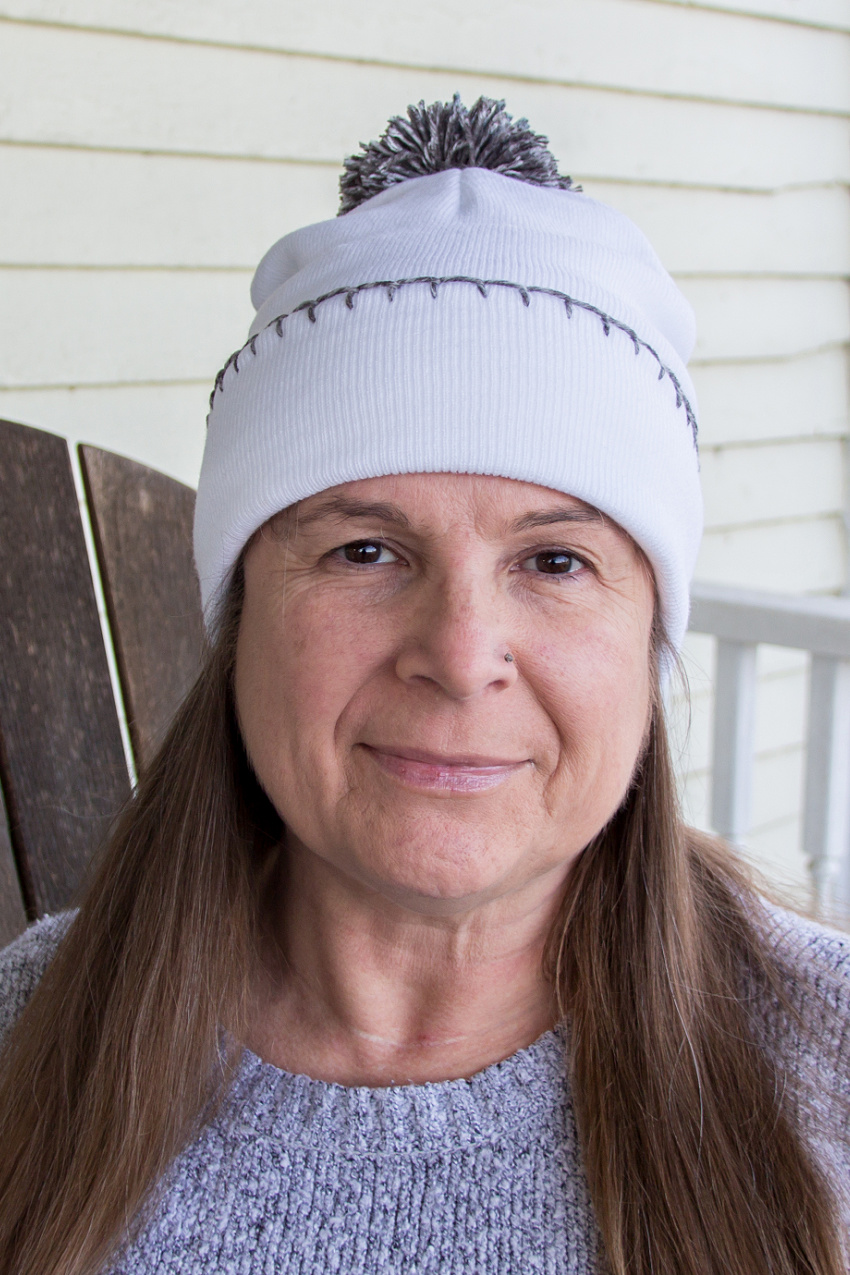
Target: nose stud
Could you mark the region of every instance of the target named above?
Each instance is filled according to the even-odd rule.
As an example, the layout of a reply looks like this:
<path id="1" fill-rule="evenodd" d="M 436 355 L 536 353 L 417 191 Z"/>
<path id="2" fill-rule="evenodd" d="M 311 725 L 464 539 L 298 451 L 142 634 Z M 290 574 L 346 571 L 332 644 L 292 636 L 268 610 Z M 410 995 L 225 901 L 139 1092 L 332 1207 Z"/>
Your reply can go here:
<path id="1" fill-rule="evenodd" d="M 505 661 L 510 663 L 514 662 L 514 657 L 511 652 L 507 652 L 504 657 Z"/>

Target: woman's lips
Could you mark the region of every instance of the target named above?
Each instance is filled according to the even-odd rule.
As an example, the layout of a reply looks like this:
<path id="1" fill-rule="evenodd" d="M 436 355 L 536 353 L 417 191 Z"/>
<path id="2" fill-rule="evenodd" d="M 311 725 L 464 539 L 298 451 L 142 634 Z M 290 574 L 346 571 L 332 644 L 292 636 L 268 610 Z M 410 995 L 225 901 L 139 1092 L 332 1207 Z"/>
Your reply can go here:
<path id="1" fill-rule="evenodd" d="M 459 792 L 476 792 L 493 788 L 529 763 L 526 758 L 518 761 L 470 754 L 455 756 L 442 756 L 412 749 L 387 749 L 363 745 L 366 751 L 382 770 L 408 785 L 423 789 Z"/>

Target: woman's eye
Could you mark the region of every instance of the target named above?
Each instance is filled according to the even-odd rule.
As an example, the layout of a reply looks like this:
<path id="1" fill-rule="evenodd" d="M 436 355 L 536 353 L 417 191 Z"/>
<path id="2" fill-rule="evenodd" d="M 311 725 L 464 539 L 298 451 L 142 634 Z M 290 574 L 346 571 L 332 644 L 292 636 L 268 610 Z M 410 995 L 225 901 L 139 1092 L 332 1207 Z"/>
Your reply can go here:
<path id="1" fill-rule="evenodd" d="M 335 553 L 348 562 L 359 565 L 382 565 L 389 562 L 398 560 L 396 555 L 385 545 L 380 542 L 365 540 L 352 542 L 340 547 Z"/>
<path id="2" fill-rule="evenodd" d="M 553 575 L 565 575 L 574 574 L 585 566 L 584 562 L 573 554 L 560 550 L 545 550 L 537 553 L 525 560 L 521 565 L 524 569 L 534 572 Z"/>

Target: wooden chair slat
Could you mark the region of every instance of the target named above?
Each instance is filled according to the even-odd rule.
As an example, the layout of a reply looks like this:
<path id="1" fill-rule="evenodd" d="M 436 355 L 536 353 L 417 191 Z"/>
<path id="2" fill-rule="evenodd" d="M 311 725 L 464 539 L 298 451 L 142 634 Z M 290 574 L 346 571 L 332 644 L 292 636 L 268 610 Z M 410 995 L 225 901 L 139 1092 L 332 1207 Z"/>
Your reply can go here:
<path id="1" fill-rule="evenodd" d="M 11 838 L 28 913 L 35 916 L 67 906 L 81 881 L 88 859 L 129 792 L 129 782 L 67 445 L 63 438 L 11 422 L 0 421 L 0 632 L 4 656 L 0 670 L 0 774 L 8 812 Z"/>
<path id="2" fill-rule="evenodd" d="M 26 928 L 27 920 L 11 843 L 5 805 L 0 792 L 0 949 L 11 941 Z"/>
<path id="3" fill-rule="evenodd" d="M 192 555 L 192 528 L 195 493 L 190 487 L 132 460 L 83 444 L 79 451 L 133 749 L 140 769 L 148 765 L 175 711 L 198 674 L 203 646 L 203 626 L 199 590 Z"/>

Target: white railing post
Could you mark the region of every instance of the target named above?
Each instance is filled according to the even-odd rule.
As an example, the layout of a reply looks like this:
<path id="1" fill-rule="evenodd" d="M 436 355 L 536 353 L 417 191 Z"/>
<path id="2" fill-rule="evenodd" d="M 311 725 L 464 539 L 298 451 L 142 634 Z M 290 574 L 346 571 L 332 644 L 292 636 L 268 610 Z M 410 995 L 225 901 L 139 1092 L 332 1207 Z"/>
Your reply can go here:
<path id="1" fill-rule="evenodd" d="M 754 755 L 756 684 L 756 645 L 720 639 L 717 644 L 715 703 L 714 716 L 711 821 L 718 834 L 740 846 L 750 827 Z"/>
<path id="2" fill-rule="evenodd" d="M 809 718 L 803 829 L 803 849 L 811 867 L 816 907 L 825 909 L 846 907 L 850 900 L 848 896 L 848 856 L 850 852 L 850 663 L 838 659 L 814 655 L 811 662 L 809 701 Z"/>
<path id="3" fill-rule="evenodd" d="M 815 904 L 827 913 L 850 912 L 850 598 L 798 597 L 698 582 L 692 589 L 691 629 L 717 637 L 718 654 L 712 821 L 717 830 L 738 843 L 747 833 L 753 762 L 753 648 L 762 643 L 807 651 L 812 656 L 803 823 L 803 849 L 810 865 Z"/>

